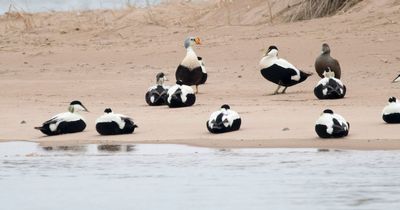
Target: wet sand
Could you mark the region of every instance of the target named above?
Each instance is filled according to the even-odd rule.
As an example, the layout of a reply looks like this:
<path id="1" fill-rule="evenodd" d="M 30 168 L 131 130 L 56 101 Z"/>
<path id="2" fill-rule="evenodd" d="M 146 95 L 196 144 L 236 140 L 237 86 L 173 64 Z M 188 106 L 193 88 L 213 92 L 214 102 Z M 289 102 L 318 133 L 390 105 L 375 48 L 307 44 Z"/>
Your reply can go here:
<path id="1" fill-rule="evenodd" d="M 64 12 L 43 13 L 25 16 L 32 23 L 30 28 L 21 19 L 8 15 L 0 17 L 1 44 L 0 53 L 0 110 L 0 141 L 25 140 L 40 142 L 81 143 L 127 142 L 140 143 L 176 143 L 210 147 L 267 147 L 365 149 L 400 149 L 400 140 L 398 136 L 398 125 L 387 125 L 382 121 L 381 112 L 390 96 L 400 97 L 400 85 L 391 83 L 392 79 L 399 73 L 400 55 L 399 38 L 400 5 L 394 1 L 385 0 L 380 2 L 364 1 L 349 11 L 332 17 L 292 23 L 275 23 L 271 26 L 263 15 L 254 11 L 264 10 L 266 6 L 258 1 L 249 1 L 250 8 L 245 11 L 241 10 L 227 23 L 225 8 L 214 8 L 208 4 L 170 4 L 153 8 L 150 13 L 142 9 L 130 9 L 118 11 Z M 313 89 L 319 79 L 316 74 L 302 84 L 289 88 L 286 95 L 270 95 L 277 86 L 262 78 L 257 65 L 267 47 L 275 43 L 280 50 L 280 55 L 302 70 L 314 72 L 314 63 L 323 42 L 330 43 L 332 56 L 339 60 L 342 68 L 342 80 L 349 90 L 345 99 L 320 101 L 313 95 Z M 190 35 L 200 36 L 203 44 L 196 49 L 197 54 L 203 57 L 209 74 L 207 84 L 200 87 L 196 104 L 190 108 L 174 109 L 147 106 L 143 95 L 154 83 L 156 73 L 163 71 L 167 74 L 172 85 L 176 68 L 185 55 L 183 40 Z M 84 113 L 88 127 L 83 133 L 50 137 L 46 137 L 33 128 L 58 113 L 65 111 L 71 100 L 81 100 L 91 113 Z M 109 106 L 116 112 L 131 116 L 139 126 L 133 135 L 100 137 L 95 130 L 95 119 Z M 324 108 L 330 108 L 345 117 L 351 124 L 349 137 L 338 140 L 319 140 L 314 131 L 314 124 Z M 240 131 L 218 135 L 208 133 L 205 124 L 211 112 L 216 110 L 226 102 L 241 115 L 243 123 Z M 232 9 L 244 5 L 232 5 Z"/>

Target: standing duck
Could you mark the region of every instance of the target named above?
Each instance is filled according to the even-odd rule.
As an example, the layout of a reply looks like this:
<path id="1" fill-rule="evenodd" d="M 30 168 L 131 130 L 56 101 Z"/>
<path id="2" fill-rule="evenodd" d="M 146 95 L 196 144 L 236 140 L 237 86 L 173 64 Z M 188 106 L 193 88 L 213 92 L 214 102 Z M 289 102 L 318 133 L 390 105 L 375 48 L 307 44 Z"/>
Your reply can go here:
<path id="1" fill-rule="evenodd" d="M 315 126 L 315 130 L 317 134 L 320 138 L 339 138 L 347 136 L 349 132 L 350 125 L 341 115 L 337 114 L 335 114 L 332 110 L 328 109 L 325 109 L 317 121 Z"/>
<path id="2" fill-rule="evenodd" d="M 106 108 L 103 115 L 96 119 L 96 129 L 99 134 L 104 135 L 113 135 L 126 134 L 130 134 L 134 132 L 135 128 L 139 127 L 138 126 L 134 124 L 133 120 L 130 118 L 124 115 L 120 114 L 114 114 L 112 110 L 110 108 Z"/>
<path id="3" fill-rule="evenodd" d="M 315 69 L 318 74 L 321 78 L 324 78 L 324 71 L 329 67 L 335 74 L 335 78 L 340 79 L 341 77 L 341 69 L 338 61 L 330 56 L 330 52 L 331 52 L 330 48 L 328 44 L 324 43 L 322 46 L 322 51 L 321 55 L 316 58 L 315 65 Z"/>
<path id="4" fill-rule="evenodd" d="M 306 80 L 309 76 L 313 75 L 310 73 L 306 73 L 298 69 L 287 61 L 281 58 L 278 58 L 278 48 L 275 46 L 270 46 L 265 55 L 261 60 L 259 64 L 261 69 L 261 73 L 264 78 L 278 85 L 278 87 L 274 93 L 275 94 L 279 94 L 279 90 L 283 85 L 284 89 L 281 93 L 285 93 L 286 89 L 291 86 L 298 84 Z"/>
<path id="5" fill-rule="evenodd" d="M 396 123 L 400 123 L 400 103 L 398 103 L 396 98 L 395 97 L 391 97 L 388 101 L 388 105 L 384 107 L 383 111 L 382 112 L 382 116 L 383 120 L 387 123 L 393 124 Z"/>
<path id="6" fill-rule="evenodd" d="M 335 78 L 335 73 L 328 68 L 324 73 L 324 78 L 320 80 L 314 89 L 314 93 L 317 98 L 320 99 L 339 99 L 344 97 L 346 93 L 346 87 L 339 79 Z"/>
<path id="7" fill-rule="evenodd" d="M 197 56 L 193 49 L 194 44 L 200 45 L 201 43 L 200 38 L 196 37 L 190 37 L 185 40 L 184 45 L 187 51 L 186 55 L 181 63 L 178 67 L 175 74 L 177 81 L 182 81 L 186 85 L 190 86 L 195 85 L 196 87 L 196 93 L 198 93 L 198 85 L 205 83 L 207 79 L 207 75 L 202 58 Z"/>
<path id="8" fill-rule="evenodd" d="M 82 132 L 86 128 L 86 124 L 84 118 L 77 112 L 84 111 L 88 111 L 84 105 L 79 101 L 72 101 L 69 106 L 68 111 L 54 116 L 49 120 L 43 123 L 41 127 L 34 127 L 39 130 L 43 133 L 49 136 L 70 133 Z"/>
<path id="9" fill-rule="evenodd" d="M 209 119 L 206 124 L 207 126 L 208 131 L 212 133 L 222 133 L 239 130 L 241 125 L 241 119 L 238 113 L 232 110 L 231 110 L 229 105 L 226 104 L 222 106 L 220 110 L 212 113 Z"/>
<path id="10" fill-rule="evenodd" d="M 167 80 L 164 73 L 161 72 L 156 75 L 156 85 L 153 86 L 149 88 L 145 96 L 145 99 L 148 105 L 153 106 L 166 105 L 167 103 L 167 92 L 169 87 L 164 85 L 164 81 L 166 81 Z"/>
<path id="11" fill-rule="evenodd" d="M 177 81 L 176 84 L 169 89 L 167 95 L 167 102 L 169 107 L 172 108 L 184 107 L 191 106 L 195 103 L 196 99 L 193 89 L 189 86 L 183 84 L 182 81 Z"/>

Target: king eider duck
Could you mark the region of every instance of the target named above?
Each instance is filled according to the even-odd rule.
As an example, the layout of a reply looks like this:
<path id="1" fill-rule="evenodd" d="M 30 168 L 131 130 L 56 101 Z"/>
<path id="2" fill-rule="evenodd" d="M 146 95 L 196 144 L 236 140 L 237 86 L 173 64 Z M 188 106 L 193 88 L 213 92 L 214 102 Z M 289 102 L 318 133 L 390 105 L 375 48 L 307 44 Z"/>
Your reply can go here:
<path id="1" fill-rule="evenodd" d="M 193 90 L 190 86 L 184 85 L 181 81 L 177 81 L 176 84 L 169 89 L 167 95 L 167 103 L 170 108 L 174 108 L 191 106 L 195 103 L 196 99 L 196 97 Z"/>
<path id="2" fill-rule="evenodd" d="M 382 112 L 382 116 L 383 120 L 387 123 L 393 124 L 396 123 L 400 123 L 400 105 L 395 97 L 391 97 L 388 101 L 388 105 L 384 107 L 383 111 Z"/>
<path id="3" fill-rule="evenodd" d="M 317 134 L 320 138 L 339 138 L 347 136 L 349 132 L 350 124 L 341 116 L 337 114 L 334 114 L 333 110 L 327 109 L 323 111 L 323 112 L 317 121 L 315 126 L 315 130 Z"/>
<path id="4" fill-rule="evenodd" d="M 264 78 L 278 85 L 278 87 L 274 94 L 278 94 L 281 86 L 285 87 L 281 93 L 285 93 L 286 89 L 291 86 L 298 84 L 306 80 L 309 76 L 313 75 L 310 73 L 306 73 L 298 69 L 287 61 L 278 57 L 278 48 L 275 46 L 270 46 L 266 54 L 261 60 L 259 64 L 261 69 L 261 73 Z"/>
<path id="5" fill-rule="evenodd" d="M 130 118 L 124 115 L 120 114 L 114 114 L 110 108 L 106 108 L 103 115 L 96 119 L 96 129 L 99 134 L 104 135 L 113 135 L 126 134 L 130 134 L 134 132 L 135 128 L 139 127 L 138 126 L 134 124 L 133 120 Z"/>
<path id="6" fill-rule="evenodd" d="M 187 51 L 186 55 L 181 63 L 178 67 L 175 74 L 177 81 L 182 81 L 186 85 L 190 86 L 195 85 L 196 87 L 196 93 L 198 93 L 198 85 L 204 84 L 207 79 L 207 75 L 202 58 L 197 56 L 193 49 L 194 44 L 200 45 L 201 43 L 200 38 L 196 37 L 190 37 L 185 40 L 184 45 Z"/>
<path id="7" fill-rule="evenodd" d="M 396 83 L 400 82 L 400 75 L 399 75 L 391 82 Z"/>
<path id="8" fill-rule="evenodd" d="M 166 105 L 167 103 L 167 92 L 169 87 L 164 85 L 164 81 L 166 81 L 167 80 L 163 72 L 156 74 L 156 85 L 153 86 L 149 88 L 145 96 L 145 99 L 148 105 L 153 106 Z"/>
<path id="9" fill-rule="evenodd" d="M 344 97 L 346 93 L 346 86 L 338 79 L 334 77 L 335 73 L 328 68 L 324 73 L 324 78 L 320 80 L 314 89 L 314 93 L 317 98 L 320 99 L 339 99 Z"/>
<path id="10" fill-rule="evenodd" d="M 241 119 L 237 112 L 234 111 L 230 109 L 230 106 L 225 104 L 226 105 L 221 106 L 221 110 L 212 113 L 209 119 L 206 124 L 208 131 L 212 133 L 222 133 L 239 130 L 241 125 Z"/>
<path id="11" fill-rule="evenodd" d="M 330 56 L 330 48 L 328 44 L 324 43 L 322 46 L 322 53 L 316 58 L 315 65 L 315 69 L 318 74 L 321 78 L 324 78 L 324 72 L 328 67 L 335 73 L 335 77 L 338 79 L 342 78 L 341 77 L 341 69 L 338 61 Z"/>
<path id="12" fill-rule="evenodd" d="M 84 111 L 88 111 L 84 105 L 79 101 L 72 101 L 69 106 L 68 112 L 58 114 L 54 116 L 49 120 L 43 123 L 41 127 L 34 127 L 39 130 L 43 133 L 49 136 L 70 133 L 82 132 L 86 128 L 86 124 L 84 118 L 77 112 Z"/>

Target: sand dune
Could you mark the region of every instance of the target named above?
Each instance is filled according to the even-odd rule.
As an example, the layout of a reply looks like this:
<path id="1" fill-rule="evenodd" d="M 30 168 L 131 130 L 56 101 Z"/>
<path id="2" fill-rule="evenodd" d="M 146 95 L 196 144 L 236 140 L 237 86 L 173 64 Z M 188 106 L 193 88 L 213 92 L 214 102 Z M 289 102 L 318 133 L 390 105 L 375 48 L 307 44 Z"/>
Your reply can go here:
<path id="1" fill-rule="evenodd" d="M 177 3 L 163 4 L 150 10 L 132 8 L 118 11 L 57 12 L 19 15 L 15 13 L 0 16 L 0 64 L 0 110 L 0 140 L 26 140 L 42 142 L 66 142 L 71 143 L 116 141 L 123 142 L 180 143 L 203 146 L 232 147 L 315 147 L 365 149 L 400 149 L 398 125 L 386 125 L 381 118 L 381 112 L 390 96 L 400 97 L 400 85 L 390 82 L 400 71 L 400 47 L 399 42 L 400 2 L 391 0 L 377 1 L 365 0 L 349 10 L 330 17 L 299 22 L 285 23 L 277 16 L 271 25 L 267 4 L 254 0 L 230 5 L 232 13 L 229 22 L 227 8 L 210 3 Z M 268 45 L 275 44 L 280 48 L 280 55 L 302 69 L 314 72 L 313 64 L 323 42 L 328 42 L 332 50 L 332 56 L 338 59 L 342 67 L 342 80 L 348 88 L 347 97 L 341 100 L 321 101 L 316 99 L 312 91 L 319 79 L 316 74 L 300 85 L 289 88 L 286 95 L 267 95 L 274 91 L 276 86 L 262 78 L 258 68 L 258 63 Z M 196 35 L 202 38 L 203 44 L 195 50 L 204 59 L 209 75 L 208 83 L 201 87 L 197 102 L 193 107 L 178 109 L 147 106 L 144 97 L 147 88 L 154 84 L 155 74 L 161 71 L 165 72 L 173 83 L 175 70 L 185 53 L 182 41 L 189 35 Z M 76 99 L 81 100 L 91 112 L 85 115 L 88 127 L 84 133 L 51 137 L 45 137 L 33 128 L 59 112 L 66 111 L 69 102 Z M 106 137 L 99 136 L 95 130 L 95 120 L 106 107 L 133 117 L 139 126 L 133 135 Z M 314 123 L 324 108 L 330 108 L 344 116 L 352 124 L 349 136 L 341 140 L 319 140 L 314 131 Z M 237 132 L 220 135 L 208 134 L 205 124 L 211 112 L 217 110 L 222 103 L 227 103 L 243 117 L 242 129 Z M 285 7 L 285 0 L 282 5 L 274 4 L 275 12 Z"/>

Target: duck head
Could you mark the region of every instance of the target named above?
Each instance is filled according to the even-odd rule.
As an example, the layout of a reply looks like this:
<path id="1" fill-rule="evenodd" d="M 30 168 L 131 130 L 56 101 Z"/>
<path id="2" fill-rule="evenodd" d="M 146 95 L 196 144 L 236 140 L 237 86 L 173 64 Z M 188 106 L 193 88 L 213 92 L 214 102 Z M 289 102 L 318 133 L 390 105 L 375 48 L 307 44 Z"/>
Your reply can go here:
<path id="1" fill-rule="evenodd" d="M 162 86 L 165 80 L 166 82 L 167 80 L 167 79 L 164 73 L 162 72 L 161 72 L 157 74 L 156 77 L 156 81 L 157 85 L 161 85 Z"/>
<path id="2" fill-rule="evenodd" d="M 80 101 L 76 100 L 74 101 L 72 101 L 69 106 L 68 110 L 72 113 L 82 111 L 88 112 L 88 110 Z"/>
<path id="3" fill-rule="evenodd" d="M 184 47 L 187 49 L 195 45 L 200 45 L 201 43 L 201 41 L 199 37 L 188 37 L 184 42 Z"/>
<path id="4" fill-rule="evenodd" d="M 325 109 L 322 114 L 334 114 L 333 110 L 329 109 Z"/>
<path id="5" fill-rule="evenodd" d="M 390 103 L 396 103 L 397 101 L 398 100 L 394 97 L 390 97 L 388 101 Z"/>
<path id="6" fill-rule="evenodd" d="M 330 48 L 328 44 L 327 43 L 323 43 L 322 46 L 322 54 L 328 54 L 329 56 L 330 52 Z"/>
<path id="7" fill-rule="evenodd" d="M 265 56 L 277 56 L 278 54 L 278 49 L 275 45 L 271 45 L 271 47 L 270 45 L 267 51 L 266 50 Z"/>
<path id="8" fill-rule="evenodd" d="M 108 114 L 113 113 L 112 109 L 110 108 L 106 108 L 104 111 L 104 113 Z"/>

